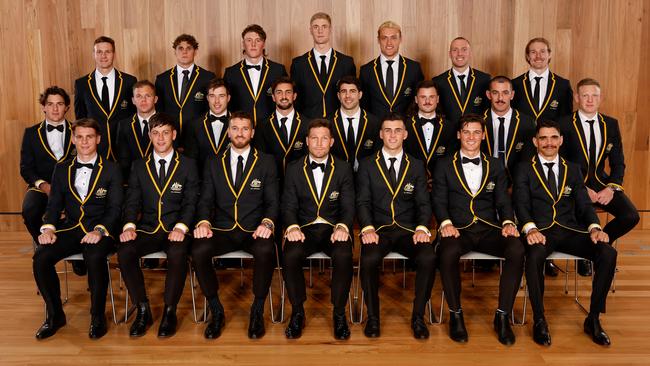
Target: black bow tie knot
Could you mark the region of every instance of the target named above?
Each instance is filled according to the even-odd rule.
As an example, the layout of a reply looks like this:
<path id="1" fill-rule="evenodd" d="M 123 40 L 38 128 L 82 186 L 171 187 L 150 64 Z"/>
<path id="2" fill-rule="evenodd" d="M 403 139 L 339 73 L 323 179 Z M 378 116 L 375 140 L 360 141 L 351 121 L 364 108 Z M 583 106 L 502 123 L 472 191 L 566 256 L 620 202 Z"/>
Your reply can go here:
<path id="1" fill-rule="evenodd" d="M 474 158 L 472 158 L 462 157 L 462 164 L 472 163 L 476 165 L 479 165 L 480 160 L 478 157 Z"/>
<path id="2" fill-rule="evenodd" d="M 248 70 L 250 69 L 254 69 L 258 71 L 262 70 L 260 65 L 253 65 L 245 64 L 245 68 Z"/>
<path id="3" fill-rule="evenodd" d="M 212 114 L 209 114 L 208 119 L 209 122 L 212 122 L 219 121 L 225 124 L 228 120 L 228 118 L 226 115 L 218 116 L 218 117 Z"/>
<path id="4" fill-rule="evenodd" d="M 78 169 L 83 168 L 87 168 L 92 170 L 94 168 L 94 164 L 88 163 L 82 163 L 78 161 L 76 161 L 75 164 L 75 168 Z"/>
<path id="5" fill-rule="evenodd" d="M 64 133 L 64 125 L 62 124 L 56 126 L 49 124 L 47 124 L 47 132 L 52 132 L 50 131 L 56 130 L 62 133 L 63 131 Z"/>
<path id="6" fill-rule="evenodd" d="M 314 161 L 311 161 L 310 164 L 310 168 L 313 170 L 320 168 L 323 173 L 325 169 L 325 163 L 318 163 Z"/>
<path id="7" fill-rule="evenodd" d="M 428 119 L 423 117 L 420 117 L 419 120 L 421 126 L 423 126 L 428 123 L 434 124 L 433 123 L 435 119 L 436 118 L 432 118 Z"/>

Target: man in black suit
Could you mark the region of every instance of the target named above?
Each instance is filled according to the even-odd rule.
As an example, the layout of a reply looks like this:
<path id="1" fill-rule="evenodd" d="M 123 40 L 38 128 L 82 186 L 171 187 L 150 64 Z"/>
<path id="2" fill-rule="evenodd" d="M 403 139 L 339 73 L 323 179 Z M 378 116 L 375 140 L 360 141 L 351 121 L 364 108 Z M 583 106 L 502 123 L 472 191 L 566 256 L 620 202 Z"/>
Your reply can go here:
<path id="1" fill-rule="evenodd" d="M 440 161 L 436 166 L 432 194 L 432 204 L 436 218 L 439 223 L 441 238 L 438 250 L 440 276 L 450 312 L 449 337 L 456 342 L 467 342 L 468 338 L 460 300 L 461 284 L 459 262 L 461 256 L 473 250 L 491 255 L 506 258 L 500 280 L 498 305 L 494 320 L 494 328 L 501 343 L 505 345 L 512 345 L 515 341 L 515 336 L 510 326 L 509 318 L 522 275 L 524 262 L 524 246 L 518 238 L 519 233 L 515 224 L 514 211 L 507 191 L 508 183 L 502 162 L 496 158 L 480 153 L 481 143 L 485 136 L 485 123 L 482 117 L 476 114 L 467 114 L 460 118 L 458 136 L 460 143 L 460 150 Z"/>
<path id="2" fill-rule="evenodd" d="M 36 244 L 40 232 L 40 228 L 43 222 L 42 218 L 46 208 L 49 195 L 51 191 L 51 178 L 56 164 L 66 160 L 72 149 L 70 124 L 64 117 L 70 106 L 70 98 L 65 90 L 56 86 L 50 86 L 39 96 L 39 102 L 45 117 L 43 121 L 25 129 L 21 146 L 20 173 L 28 187 L 23 200 L 22 209 L 22 216 L 26 227 Z"/>
<path id="3" fill-rule="evenodd" d="M 640 219 L 637 209 L 622 189 L 625 167 L 622 139 L 617 120 L 599 112 L 601 97 L 600 84 L 596 80 L 588 78 L 580 81 L 576 87 L 575 101 L 578 105 L 578 110 L 559 122 L 566 142 L 562 147 L 562 155 L 568 160 L 578 164 L 585 179 L 585 183 L 590 200 L 593 204 L 611 214 L 615 217 L 602 230 L 608 234 L 611 243 L 634 228 Z M 591 267 L 588 261 L 579 261 L 579 273 L 585 276 L 591 275 Z M 609 165 L 609 174 L 605 170 L 605 165 Z"/>
<path id="4" fill-rule="evenodd" d="M 543 345 L 551 345 L 551 339 L 544 313 L 543 297 L 544 289 L 543 264 L 547 256 L 556 250 L 588 259 L 594 262 L 595 272 L 593 279 L 589 313 L 584 322 L 584 330 L 596 344 L 609 345 L 611 341 L 599 322 L 599 314 L 605 311 L 606 299 L 615 272 L 617 252 L 609 243 L 609 237 L 600 227 L 599 220 L 585 187 L 579 166 L 560 157 L 558 151 L 563 142 L 558 123 L 547 120 L 542 120 L 537 123 L 536 135 L 533 141 L 537 149 L 537 154 L 528 162 L 522 162 L 515 173 L 513 193 L 516 214 L 526 238 L 527 245 L 526 264 L 526 279 L 534 317 L 533 338 L 536 343 Z"/>
<path id="5" fill-rule="evenodd" d="M 329 154 L 334 139 L 329 121 L 325 119 L 315 119 L 310 122 L 306 141 L 309 151 L 309 155 L 288 165 L 282 199 L 282 207 L 283 221 L 287 227 L 285 232 L 284 259 L 284 277 L 286 281 L 288 296 L 292 305 L 292 315 L 285 332 L 287 338 L 294 339 L 301 336 L 305 320 L 305 313 L 303 305 L 306 299 L 306 294 L 303 264 L 306 257 L 317 252 L 324 252 L 332 258 L 331 300 L 333 307 L 333 321 L 334 337 L 339 340 L 349 339 L 350 333 L 345 314 L 345 309 L 352 279 L 352 237 L 354 210 L 354 177 L 348 163 Z"/>
<path id="6" fill-rule="evenodd" d="M 118 122 L 132 115 L 135 111 L 132 101 L 132 91 L 137 79 L 133 76 L 118 70 L 114 68 L 115 44 L 113 39 L 102 35 L 94 41 L 93 52 L 96 69 L 88 74 L 78 78 L 75 82 L 75 94 L 74 101 L 75 115 L 77 119 L 94 118 L 100 125 L 102 138 L 98 149 L 99 154 L 103 157 L 117 162 L 116 146 L 118 131 Z"/>
<path id="7" fill-rule="evenodd" d="M 319 12 L 310 17 L 310 30 L 313 40 L 313 49 L 304 54 L 293 59 L 290 69 L 292 79 L 296 82 L 298 96 L 296 103 L 297 109 L 301 110 L 305 115 L 313 118 L 326 117 L 333 113 L 339 106 L 336 87 L 338 81 L 344 76 L 356 76 L 356 68 L 352 57 L 336 51 L 331 47 L 331 18 L 327 13 Z"/>
<path id="8" fill-rule="evenodd" d="M 571 114 L 573 98 L 570 82 L 549 70 L 549 65 L 551 58 L 551 50 L 549 41 L 540 37 L 531 39 L 526 46 L 526 60 L 530 66 L 530 70 L 519 76 L 512 81 L 515 94 L 512 104 L 519 111 L 532 117 L 537 121 L 541 119 L 547 119 L 558 121 L 560 117 Z"/>
<path id="9" fill-rule="evenodd" d="M 278 172 L 282 181 L 287 164 L 304 156 L 307 151 L 305 144 L 308 122 L 298 111 L 294 109 L 294 103 L 297 95 L 295 91 L 295 83 L 286 76 L 278 78 L 272 85 L 273 102 L 275 103 L 275 110 L 257 127 L 258 133 L 255 139 L 255 144 L 261 151 L 274 156 Z"/>
<path id="10" fill-rule="evenodd" d="M 265 57 L 266 53 L 265 49 L 266 33 L 262 27 L 256 24 L 250 24 L 242 32 L 242 44 L 244 59 L 225 69 L 224 78 L 229 87 L 232 94 L 231 109 L 235 111 L 243 110 L 252 114 L 255 128 L 260 121 L 273 112 L 272 85 L 278 78 L 288 75 L 285 66 L 275 62 Z"/>
<path id="11" fill-rule="evenodd" d="M 227 136 L 228 123 L 229 115 L 228 108 L 231 97 L 228 86 L 223 79 L 218 78 L 210 81 L 208 85 L 208 102 L 209 110 L 197 119 L 193 121 L 189 128 L 187 135 L 188 140 L 185 144 L 185 155 L 196 160 L 201 170 L 209 156 L 217 156 L 229 146 L 229 140 Z"/>
<path id="12" fill-rule="evenodd" d="M 415 90 L 415 106 L 418 110 L 405 122 L 408 136 L 404 146 L 408 153 L 425 163 L 427 172 L 427 185 L 430 190 L 435 165 L 440 159 L 456 151 L 458 147 L 458 140 L 456 136 L 456 123 L 451 122 L 437 111 L 440 87 L 431 80 L 424 80 L 419 82 Z"/>
<path id="13" fill-rule="evenodd" d="M 123 195 L 122 182 L 119 166 L 98 154 L 97 147 L 100 142 L 101 125 L 91 119 L 81 119 L 72 124 L 72 137 L 77 153 L 76 157 L 57 163 L 52 178 L 50 196 L 38 239 L 40 245 L 33 256 L 33 270 L 35 281 L 46 305 L 46 320 L 36 333 L 37 340 L 53 336 L 57 330 L 66 324 L 66 318 L 62 307 L 60 285 L 55 266 L 62 259 L 81 252 L 88 269 L 88 285 L 91 297 L 91 319 L 89 337 L 95 339 L 103 337 L 107 331 L 105 308 L 108 279 L 107 257 L 113 248 L 113 240 L 112 236 L 118 228 Z M 61 220 L 61 212 L 65 212 L 65 219 Z"/>
<path id="14" fill-rule="evenodd" d="M 359 77 L 367 96 L 362 101 L 362 107 L 380 118 L 391 112 L 405 113 L 412 100 L 417 83 L 424 78 L 419 62 L 404 57 L 399 54 L 399 48 L 401 41 L 401 26 L 391 21 L 386 21 L 379 26 L 378 33 L 378 41 L 381 51 L 380 56 L 361 67 Z"/>
<path id="15" fill-rule="evenodd" d="M 207 85 L 215 77 L 214 73 L 199 66 L 194 63 L 198 51 L 199 45 L 194 36 L 187 34 L 181 34 L 174 41 L 172 45 L 177 62 L 175 66 L 157 76 L 155 80 L 156 92 L 159 97 L 156 107 L 157 111 L 170 114 L 176 119 L 179 135 L 178 142 L 181 148 L 185 140 L 185 125 L 190 123 L 208 110 L 208 105 L 206 101 Z"/>
<path id="16" fill-rule="evenodd" d="M 265 330 L 263 317 L 264 305 L 272 278 L 273 270 L 277 263 L 276 249 L 272 236 L 279 211 L 279 198 L 278 179 L 274 162 L 272 157 L 259 151 L 250 145 L 254 132 L 252 117 L 249 112 L 233 112 L 227 132 L 231 142 L 231 146 L 217 157 L 210 157 L 204 168 L 202 187 L 196 215 L 198 222 L 194 231 L 194 240 L 192 246 L 192 259 L 201 288 L 206 298 L 211 315 L 204 333 L 205 338 L 212 339 L 219 337 L 225 321 L 224 310 L 218 296 L 218 281 L 211 262 L 213 257 L 237 250 L 247 251 L 254 256 L 254 266 L 253 285 L 254 301 L 251 307 L 248 337 L 255 340 L 264 336 Z"/>
<path id="17" fill-rule="evenodd" d="M 368 312 L 368 319 L 363 333 L 368 337 L 376 337 L 380 336 L 379 285 L 379 268 L 384 257 L 392 251 L 398 252 L 414 260 L 416 270 L 415 289 L 411 325 L 415 339 L 428 338 L 429 332 L 424 321 L 424 308 L 431 295 L 435 271 L 435 253 L 431 241 L 431 234 L 428 227 L 431 217 L 431 203 L 427 189 L 425 165 L 404 151 L 402 146 L 407 134 L 403 117 L 395 113 L 390 113 L 382 119 L 380 135 L 384 145 L 381 150 L 361 162 L 357 176 L 357 215 L 361 231 L 362 244 L 360 266 L 361 283 Z"/>
<path id="18" fill-rule="evenodd" d="M 169 337 L 175 335 L 177 322 L 176 307 L 182 294 L 187 272 L 187 254 L 190 242 L 189 227 L 193 222 L 199 187 L 197 170 L 195 161 L 180 154 L 173 149 L 173 142 L 177 136 L 174 118 L 162 113 L 154 115 L 150 120 L 149 133 L 154 151 L 144 159 L 135 161 L 129 183 L 125 204 L 122 232 L 119 237 L 121 243 L 118 248 L 118 256 L 121 273 L 129 293 L 137 309 L 137 314 L 129 333 L 131 337 L 143 336 L 153 320 L 145 289 L 144 278 L 139 263 L 140 257 L 154 252 L 163 251 L 167 254 L 167 269 L 164 298 L 165 305 L 158 332 L 158 337 Z"/>
<path id="19" fill-rule="evenodd" d="M 358 169 L 359 161 L 366 157 L 375 153 L 381 145 L 379 137 L 379 123 L 378 118 L 359 106 L 363 95 L 361 83 L 355 76 L 343 76 L 337 84 L 337 96 L 341 105 L 329 118 L 331 120 L 334 138 L 334 143 L 331 149 L 332 154 L 348 162 L 356 173 Z"/>
<path id="20" fill-rule="evenodd" d="M 459 121 L 462 115 L 472 113 L 482 113 L 489 105 L 484 96 L 490 81 L 490 75 L 477 69 L 469 67 L 471 56 L 471 46 L 468 40 L 463 37 L 457 37 L 450 43 L 449 56 L 452 63 L 452 68 L 433 78 L 433 81 L 438 85 L 440 94 L 440 103 L 442 108 L 442 112 L 449 121 L 455 126 Z"/>
<path id="21" fill-rule="evenodd" d="M 140 80 L 133 85 L 133 103 L 136 107 L 136 113 L 129 117 L 119 122 L 118 145 L 118 161 L 122 169 L 122 175 L 125 182 L 128 182 L 132 164 L 135 161 L 150 155 L 152 145 L 149 137 L 150 125 L 150 120 L 156 113 L 155 105 L 158 99 L 154 84 L 147 80 Z"/>

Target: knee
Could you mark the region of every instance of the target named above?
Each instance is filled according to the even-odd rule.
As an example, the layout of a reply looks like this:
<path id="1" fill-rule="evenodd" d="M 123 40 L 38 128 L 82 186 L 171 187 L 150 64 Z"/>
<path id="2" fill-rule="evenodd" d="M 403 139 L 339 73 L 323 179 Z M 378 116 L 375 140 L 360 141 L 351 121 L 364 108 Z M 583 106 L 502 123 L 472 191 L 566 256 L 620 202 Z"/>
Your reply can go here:
<path id="1" fill-rule="evenodd" d="M 55 259 L 50 252 L 49 247 L 45 246 L 39 246 L 33 256 L 33 265 L 34 269 L 46 267 L 55 265 L 57 261 Z"/>
<path id="2" fill-rule="evenodd" d="M 625 214 L 624 219 L 629 223 L 630 227 L 634 227 L 635 226 L 639 223 L 640 219 L 640 216 L 637 210 L 630 210 L 629 212 Z"/>
<path id="3" fill-rule="evenodd" d="M 612 263 L 610 264 L 615 265 L 617 258 L 617 250 L 610 245 L 611 244 L 603 243 L 599 243 L 598 245 L 600 249 L 599 252 L 599 259 L 607 263 Z"/>
<path id="4" fill-rule="evenodd" d="M 193 263 L 210 262 L 211 260 L 211 250 L 210 241 L 203 239 L 197 239 L 192 243 L 191 256 Z"/>
<path id="5" fill-rule="evenodd" d="M 124 263 L 130 263 L 138 260 L 136 249 L 132 242 L 129 243 L 120 244 L 117 251 L 118 261 L 120 265 Z"/>
<path id="6" fill-rule="evenodd" d="M 270 261 L 274 258 L 275 252 L 275 247 L 274 243 L 272 239 L 265 239 L 263 240 L 259 240 L 256 244 L 253 252 L 254 258 L 257 262 L 259 260 Z"/>
<path id="7" fill-rule="evenodd" d="M 433 269 L 435 265 L 436 260 L 436 256 L 434 251 L 432 247 L 428 245 L 429 250 L 422 250 L 418 253 L 414 259 L 417 269 Z"/>
<path id="8" fill-rule="evenodd" d="M 284 265 L 289 268 L 300 267 L 303 260 L 304 260 L 305 256 L 303 251 L 299 244 L 294 244 L 290 243 L 285 245 L 283 253 Z"/>
<path id="9" fill-rule="evenodd" d="M 541 266 L 546 259 L 546 251 L 543 244 L 536 244 L 532 245 L 529 245 L 526 252 L 526 261 L 528 266 L 532 265 Z"/>
<path id="10" fill-rule="evenodd" d="M 363 250 L 361 257 L 361 271 L 364 272 L 369 271 L 377 268 L 381 263 L 382 259 L 381 253 L 377 250 Z"/>
<path id="11" fill-rule="evenodd" d="M 521 262 L 523 263 L 525 255 L 525 249 L 523 245 L 519 239 L 511 238 L 508 242 L 505 252 L 505 256 L 506 260 L 511 261 Z"/>
<path id="12" fill-rule="evenodd" d="M 352 263 L 353 257 L 351 246 L 352 245 L 342 243 L 336 244 L 332 252 L 332 261 L 335 266 L 340 265 L 348 265 Z"/>
<path id="13" fill-rule="evenodd" d="M 454 242 L 450 241 L 451 240 L 442 239 L 438 248 L 438 256 L 439 262 L 441 266 L 447 266 L 451 264 L 457 264 L 461 256 L 461 251 L 459 245 L 454 245 Z"/>
<path id="14" fill-rule="evenodd" d="M 172 243 L 167 250 L 167 260 L 175 262 L 185 262 L 187 258 L 187 246 L 183 243 Z"/>

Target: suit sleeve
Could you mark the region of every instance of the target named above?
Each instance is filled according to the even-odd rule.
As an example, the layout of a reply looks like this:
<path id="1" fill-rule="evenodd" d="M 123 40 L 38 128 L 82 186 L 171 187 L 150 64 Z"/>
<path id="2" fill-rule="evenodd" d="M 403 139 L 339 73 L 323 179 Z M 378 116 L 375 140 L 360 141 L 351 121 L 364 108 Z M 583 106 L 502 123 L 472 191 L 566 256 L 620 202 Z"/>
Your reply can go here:
<path id="1" fill-rule="evenodd" d="M 84 100 L 82 79 L 78 79 L 75 83 L 74 109 L 75 113 L 75 119 L 85 118 L 89 117 L 88 116 L 88 112 L 86 108 L 85 102 Z"/>
<path id="2" fill-rule="evenodd" d="M 285 64 L 281 64 L 281 68 L 282 72 L 281 71 L 281 76 L 289 76 L 289 74 L 288 74 L 285 66 L 283 65 Z"/>
<path id="3" fill-rule="evenodd" d="M 623 183 L 625 168 L 624 155 L 621 136 L 618 123 L 616 120 L 610 120 L 611 125 L 610 130 L 612 142 L 613 145 L 609 155 L 610 177 L 608 183 L 613 183 L 617 185 L 622 185 Z M 606 148 L 605 144 L 602 148 Z"/>
<path id="4" fill-rule="evenodd" d="M 297 184 L 297 173 L 296 165 L 292 164 L 285 175 L 284 186 L 282 196 L 281 209 L 284 227 L 288 227 L 292 225 L 300 225 L 298 218 L 299 203 Z"/>
<path id="5" fill-rule="evenodd" d="M 433 185 L 431 195 L 432 204 L 436 220 L 439 224 L 446 220 L 451 220 L 451 218 L 448 209 L 448 189 L 449 191 L 446 175 L 447 163 L 446 159 L 436 164 L 433 176 Z"/>
<path id="6" fill-rule="evenodd" d="M 360 163 L 357 175 L 356 201 L 357 211 L 357 217 L 361 230 L 369 226 L 373 226 L 372 213 L 372 194 L 370 186 L 371 184 L 369 170 L 370 160 L 366 160 Z"/>
<path id="7" fill-rule="evenodd" d="M 494 189 L 496 207 L 501 223 L 507 220 L 515 222 L 512 204 L 510 197 L 507 191 L 508 185 L 508 177 L 505 171 L 505 168 L 500 160 L 494 160 L 496 171 L 496 180 L 495 191 Z"/>
<path id="8" fill-rule="evenodd" d="M 43 217 L 43 225 L 51 225 L 55 226 L 58 224 L 60 215 L 64 207 L 64 201 L 65 195 L 64 188 L 66 185 L 66 167 L 61 164 L 56 164 L 51 181 L 51 189 L 45 213 Z"/>
<path id="9" fill-rule="evenodd" d="M 265 159 L 266 171 L 267 169 L 265 186 L 263 194 L 263 200 L 264 214 L 263 218 L 271 220 L 275 226 L 279 213 L 280 206 L 279 197 L 279 180 L 276 167 L 272 159 Z"/>
<path id="10" fill-rule="evenodd" d="M 369 79 L 365 68 L 362 66 L 359 73 L 359 79 L 361 83 L 364 94 L 360 101 L 361 108 L 368 111 L 370 106 L 370 99 L 371 95 L 370 93 L 371 83 Z"/>
<path id="11" fill-rule="evenodd" d="M 350 59 L 350 65 L 346 73 L 345 74 L 347 75 L 356 77 L 356 66 L 353 58 L 351 56 Z"/>
<path id="12" fill-rule="evenodd" d="M 128 120 L 124 119 L 118 123 L 118 128 L 117 155 L 117 159 L 121 169 L 123 178 L 125 181 L 128 179 L 132 161 L 131 154 L 128 143 Z"/>
<path id="13" fill-rule="evenodd" d="M 190 228 L 193 223 L 196 206 L 198 198 L 199 182 L 197 167 L 195 159 L 185 159 L 188 171 L 184 189 L 179 220 L 176 224 L 183 224 L 186 228 Z"/>
<path id="14" fill-rule="evenodd" d="M 584 182 L 583 176 L 578 166 L 572 164 L 569 168 L 573 170 L 573 176 L 576 177 L 575 187 L 576 191 L 575 202 L 576 216 L 579 222 L 587 226 L 594 224 L 599 224 L 600 222 L 592 202 L 588 195 L 586 187 L 583 182 Z"/>
<path id="15" fill-rule="evenodd" d="M 513 184 L 513 196 L 515 212 L 521 228 L 528 223 L 534 223 L 534 218 L 532 214 L 532 202 L 530 188 L 529 162 L 522 162 L 515 170 L 515 174 Z"/>
<path id="16" fill-rule="evenodd" d="M 125 225 L 129 223 L 136 224 L 138 216 L 142 209 L 142 188 L 138 172 L 133 169 L 130 174 L 128 188 L 127 188 L 125 204 L 123 216 L 123 224 Z"/>
<path id="17" fill-rule="evenodd" d="M 425 167 L 423 162 L 417 161 L 415 173 L 416 173 L 415 180 L 416 200 L 418 213 L 416 226 L 423 226 L 427 228 L 430 226 L 432 212 L 430 196 L 427 187 L 427 176 Z"/>
<path id="18" fill-rule="evenodd" d="M 355 205 L 355 194 L 353 174 L 352 169 L 348 163 L 344 163 L 344 173 L 342 177 L 341 194 L 342 197 L 341 208 L 340 222 L 345 224 L 352 234 Z"/>
<path id="19" fill-rule="evenodd" d="M 161 79 L 163 79 L 162 74 L 156 77 L 155 81 L 155 85 L 156 95 L 158 96 L 158 100 L 155 107 L 157 112 L 165 112 L 165 89 L 163 83 L 165 82 Z"/>
<path id="20" fill-rule="evenodd" d="M 32 145 L 29 140 L 30 138 L 30 129 L 25 129 L 22 141 L 21 150 L 20 167 L 20 171 L 21 175 L 25 181 L 29 185 L 33 185 L 37 180 L 42 179 L 49 182 L 51 177 L 39 177 L 36 171 L 36 160 L 34 156 L 34 152 L 32 148 Z"/>
<path id="21" fill-rule="evenodd" d="M 188 157 L 197 160 L 199 155 L 198 148 L 198 138 L 197 136 L 199 128 L 199 123 L 202 123 L 200 118 L 192 121 L 187 128 L 182 138 L 184 139 L 184 149 L 183 154 Z M 226 133 L 225 128 L 222 133 Z"/>
<path id="22" fill-rule="evenodd" d="M 123 182 L 120 170 L 117 164 L 115 163 L 113 171 L 110 176 L 106 207 L 102 219 L 100 220 L 100 224 L 107 228 L 111 234 L 112 234 L 118 231 L 118 225 L 121 217 L 123 200 Z"/>

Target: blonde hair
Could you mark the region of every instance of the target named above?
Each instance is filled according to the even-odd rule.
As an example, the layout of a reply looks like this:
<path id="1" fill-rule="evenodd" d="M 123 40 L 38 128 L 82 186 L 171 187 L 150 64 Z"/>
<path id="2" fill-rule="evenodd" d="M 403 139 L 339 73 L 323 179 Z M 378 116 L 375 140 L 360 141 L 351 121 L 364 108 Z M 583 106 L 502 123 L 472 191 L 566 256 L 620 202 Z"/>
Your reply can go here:
<path id="1" fill-rule="evenodd" d="M 314 14 L 313 14 L 310 20 L 310 26 L 315 20 L 319 19 L 321 19 L 325 20 L 331 25 L 332 23 L 330 15 L 324 12 L 318 12 Z"/>
<path id="2" fill-rule="evenodd" d="M 389 20 L 384 22 L 379 26 L 377 36 L 379 38 L 383 29 L 395 29 L 398 31 L 400 38 L 401 36 L 401 29 L 400 25 L 394 22 Z"/>

